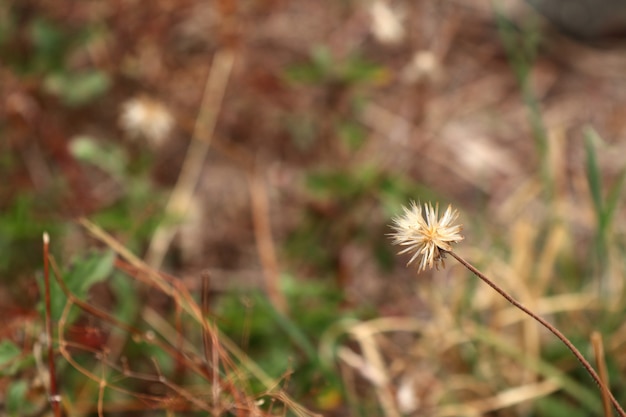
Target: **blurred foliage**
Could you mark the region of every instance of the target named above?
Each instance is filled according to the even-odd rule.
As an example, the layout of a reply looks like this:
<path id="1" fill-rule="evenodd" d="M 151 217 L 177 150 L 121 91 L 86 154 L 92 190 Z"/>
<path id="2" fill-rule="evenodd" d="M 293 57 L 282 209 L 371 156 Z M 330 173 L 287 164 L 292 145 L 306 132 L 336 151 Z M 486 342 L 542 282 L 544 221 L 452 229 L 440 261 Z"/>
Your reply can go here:
<path id="1" fill-rule="evenodd" d="M 340 391 L 341 387 L 338 377 L 319 362 L 317 346 L 323 333 L 336 322 L 345 318 L 356 317 L 365 313 L 354 310 L 346 310 L 342 308 L 343 294 L 321 282 L 302 282 L 286 275 L 281 282 L 292 313 L 288 316 L 278 313 L 261 293 L 233 294 L 220 299 L 215 310 L 221 329 L 234 340 L 241 344 L 248 355 L 257 363 L 261 363 L 266 371 L 274 378 L 289 376 L 289 385 L 297 396 L 303 398 L 309 393 L 323 390 Z"/>
<path id="2" fill-rule="evenodd" d="M 60 278 L 67 287 L 69 291 L 80 299 L 87 299 L 88 292 L 94 284 L 101 282 L 108 278 L 113 270 L 113 262 L 115 258 L 114 254 L 110 251 L 106 253 L 97 252 L 81 255 L 80 259 L 76 260 L 72 268 Z M 51 284 L 50 292 L 51 302 L 52 320 L 57 323 L 60 320 L 63 310 L 67 302 L 67 298 L 55 279 Z M 72 324 L 78 315 L 78 311 L 74 310 L 68 318 L 68 325 Z M 45 294 L 44 281 L 39 279 L 40 294 Z M 45 312 L 42 299 L 39 308 L 40 313 L 44 316 Z"/>
<path id="3" fill-rule="evenodd" d="M 113 203 L 95 213 L 92 217 L 96 223 L 107 229 L 123 231 L 128 237 L 126 243 L 131 250 L 142 250 L 142 244 L 148 241 L 152 236 L 155 230 L 164 219 L 161 213 L 166 197 L 165 190 L 160 190 L 151 179 L 149 174 L 153 164 L 151 155 L 144 150 L 137 154 L 133 154 L 121 146 L 111 142 L 103 142 L 87 137 L 78 137 L 70 143 L 70 151 L 77 160 L 94 167 L 104 172 L 113 184 L 122 189 L 117 191 L 121 195 Z M 168 219 L 168 221 L 175 222 L 179 219 Z"/>
<path id="4" fill-rule="evenodd" d="M 431 200 L 437 195 L 427 188 L 395 173 L 386 173 L 374 166 L 366 165 L 323 170 L 309 174 L 306 180 L 311 199 L 298 228 L 290 235 L 285 245 L 286 250 L 289 256 L 311 267 L 323 276 L 337 269 L 340 255 L 343 248 L 350 244 L 357 244 L 366 247 L 376 260 L 382 271 L 389 271 L 395 263 L 393 251 L 385 234 L 390 232 L 387 226 L 387 219 L 398 212 L 401 205 L 411 200 Z"/>
<path id="5" fill-rule="evenodd" d="M 326 84 L 337 85 L 377 84 L 383 82 L 389 76 L 386 69 L 382 66 L 364 59 L 355 54 L 344 61 L 337 62 L 333 57 L 329 49 L 321 44 L 312 49 L 309 55 L 309 61 L 303 64 L 294 65 L 286 70 L 286 74 L 288 79 L 294 82 L 314 85 L 318 86 Z"/>
<path id="6" fill-rule="evenodd" d="M 357 151 L 365 141 L 367 136 L 366 130 L 357 120 L 362 108 L 367 102 L 367 92 L 371 87 L 383 84 L 389 79 L 388 71 L 385 67 L 356 55 L 350 56 L 341 61 L 335 60 L 326 46 L 320 45 L 311 49 L 308 62 L 292 65 L 285 70 L 285 77 L 290 83 L 312 87 L 325 93 L 325 99 L 330 109 L 336 109 L 337 111 L 330 110 L 323 116 L 325 120 L 313 120 L 310 115 L 302 115 L 298 117 L 290 117 L 286 124 L 297 147 L 304 150 L 313 147 L 315 134 L 328 134 L 329 132 L 315 132 L 320 126 L 329 123 L 333 130 L 332 135 L 337 137 L 345 148 L 350 151 Z"/>
<path id="7" fill-rule="evenodd" d="M 594 266 L 593 270 L 597 273 L 600 278 L 599 282 L 600 292 L 607 296 L 612 292 L 611 284 L 607 275 L 611 268 L 612 257 L 608 253 L 613 239 L 611 233 L 614 220 L 621 197 L 626 173 L 626 165 L 622 170 L 615 182 L 604 195 L 602 175 L 597 158 L 596 148 L 602 140 L 593 129 L 588 129 L 585 133 L 586 167 L 587 177 L 596 218 L 597 226 L 594 244 L 594 258 L 589 263 Z"/>
<path id="8" fill-rule="evenodd" d="M 27 191 L 16 196 L 13 200 L 5 201 L 0 210 L 0 251 L 3 255 L 0 259 L 0 277 L 4 277 L 8 284 L 13 273 L 18 273 L 31 268 L 33 263 L 41 265 L 40 256 L 33 258 L 33 254 L 41 254 L 42 231 L 46 230 L 53 234 L 61 230 L 60 224 L 45 214 L 50 212 L 50 207 L 46 207 L 42 199 Z"/>
<path id="9" fill-rule="evenodd" d="M 107 74 L 99 69 L 71 67 L 71 60 L 77 51 L 84 50 L 96 39 L 104 35 L 99 27 L 87 27 L 71 30 L 43 17 L 36 17 L 24 23 L 17 23 L 18 17 L 10 12 L 14 9 L 9 8 L 9 13 L 5 17 L 6 26 L 0 37 L 0 53 L 4 58 L 6 63 L 15 73 L 25 78 L 43 77 L 43 90 L 60 98 L 62 103 L 68 106 L 79 106 L 92 102 L 106 93 L 112 83 Z"/>
<path id="10" fill-rule="evenodd" d="M 3 340 L 5 341 L 0 342 L 0 375 L 4 376 L 11 375 L 15 374 L 20 367 L 21 351 L 14 343 L 8 340 Z"/>

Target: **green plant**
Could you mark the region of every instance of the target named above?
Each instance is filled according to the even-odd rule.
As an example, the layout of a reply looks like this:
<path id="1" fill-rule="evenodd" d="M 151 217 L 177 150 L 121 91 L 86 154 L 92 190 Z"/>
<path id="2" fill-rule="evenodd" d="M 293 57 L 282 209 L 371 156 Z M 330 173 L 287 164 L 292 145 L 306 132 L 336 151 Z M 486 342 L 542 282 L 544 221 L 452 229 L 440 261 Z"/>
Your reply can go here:
<path id="1" fill-rule="evenodd" d="M 541 34 L 536 20 L 531 18 L 521 27 L 515 25 L 496 7 L 496 20 L 501 40 L 509 60 L 510 64 L 519 86 L 522 99 L 526 107 L 540 166 L 541 178 L 544 184 L 546 196 L 550 201 L 554 196 L 554 177 L 550 164 L 550 145 L 546 128 L 543 119 L 540 101 L 533 88 L 530 75 L 533 64 L 539 53 L 541 42 Z"/>
<path id="2" fill-rule="evenodd" d="M 279 378 L 284 375 L 289 376 L 289 390 L 296 398 L 323 403 L 323 395 L 333 392 L 341 396 L 342 386 L 339 376 L 331 369 L 322 364 L 317 347 L 324 333 L 338 321 L 357 316 L 363 313 L 360 311 L 341 311 L 342 293 L 321 282 L 296 282 L 293 278 L 285 276 L 282 281 L 283 291 L 294 314 L 290 316 L 283 315 L 275 310 L 263 295 L 257 292 L 245 293 L 237 293 L 222 298 L 216 307 L 216 314 L 219 319 L 220 327 L 232 340 L 237 341 L 252 359 L 263 366 L 266 372 L 274 378 Z"/>
<path id="3" fill-rule="evenodd" d="M 600 139 L 596 132 L 589 127 L 585 132 L 586 168 L 587 178 L 596 219 L 596 233 L 593 244 L 594 250 L 593 264 L 600 278 L 598 282 L 601 292 L 606 296 L 623 292 L 623 285 L 611 281 L 609 273 L 614 256 L 610 249 L 612 237 L 611 231 L 617 209 L 619 203 L 626 174 L 626 168 L 623 168 L 617 179 L 604 197 L 602 174 L 597 160 L 596 149 L 596 144 Z"/>
<path id="4" fill-rule="evenodd" d="M 97 68 L 71 68 L 70 63 L 71 57 L 105 35 L 101 27 L 88 27 L 69 29 L 50 19 L 38 17 L 19 24 L 15 23 L 20 19 L 11 7 L 5 17 L 7 23 L 4 27 L 4 33 L 0 35 L 0 51 L 5 59 L 5 63 L 16 73 L 24 77 L 43 77 L 43 91 L 58 97 L 66 106 L 75 107 L 85 105 L 102 96 L 111 86 L 110 78 L 105 72 Z M 20 46 L 21 41 L 29 46 L 26 52 Z"/>

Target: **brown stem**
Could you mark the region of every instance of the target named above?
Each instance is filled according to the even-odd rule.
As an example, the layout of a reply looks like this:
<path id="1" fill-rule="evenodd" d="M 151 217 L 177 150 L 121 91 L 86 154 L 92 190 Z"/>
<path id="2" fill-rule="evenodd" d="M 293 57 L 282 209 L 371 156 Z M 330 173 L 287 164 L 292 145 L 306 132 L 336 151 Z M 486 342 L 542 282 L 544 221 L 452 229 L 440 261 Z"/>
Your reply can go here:
<path id="1" fill-rule="evenodd" d="M 288 311 L 288 304 L 286 299 L 280 288 L 280 282 L 279 265 L 277 259 L 275 246 L 270 221 L 270 205 L 265 183 L 258 172 L 250 172 L 248 176 L 253 226 L 259 257 L 262 267 L 266 290 L 269 299 L 275 309 L 285 315 Z"/>
<path id="2" fill-rule="evenodd" d="M 45 320 L 48 356 L 49 376 L 50 380 L 49 381 L 49 400 L 55 417 L 61 417 L 60 398 L 57 387 L 54 356 L 53 341 L 51 303 L 49 269 L 49 235 L 46 233 L 43 234 L 43 249 L 45 296 Z"/>
<path id="3" fill-rule="evenodd" d="M 587 360 L 583 356 L 577 348 L 571 343 L 569 339 L 550 323 L 527 308 L 516 300 L 472 265 L 454 252 L 450 251 L 444 251 L 452 256 L 475 275 L 492 288 L 513 305 L 541 324 L 563 342 L 574 355 L 597 384 L 601 391 L 608 393 L 612 404 L 621 417 L 626 417 L 626 413 L 603 382 L 599 376 Z"/>
<path id="4" fill-rule="evenodd" d="M 594 351 L 595 361 L 598 368 L 598 373 L 605 386 L 609 385 L 608 373 L 605 360 L 604 350 L 602 337 L 600 333 L 596 331 L 594 331 L 591 336 L 592 346 Z M 602 394 L 604 413 L 605 417 L 611 417 L 612 415 L 610 400 L 607 390 L 603 390 Z"/>

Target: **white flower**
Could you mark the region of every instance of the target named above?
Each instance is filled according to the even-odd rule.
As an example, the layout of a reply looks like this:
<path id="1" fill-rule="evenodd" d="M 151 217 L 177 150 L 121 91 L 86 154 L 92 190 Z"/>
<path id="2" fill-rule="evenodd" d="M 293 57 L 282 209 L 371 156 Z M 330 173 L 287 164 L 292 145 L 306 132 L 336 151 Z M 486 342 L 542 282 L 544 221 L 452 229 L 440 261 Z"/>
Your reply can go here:
<path id="1" fill-rule="evenodd" d="M 420 204 L 413 202 L 409 208 L 404 207 L 404 214 L 394 218 L 392 228 L 396 231 L 392 235 L 394 239 L 393 243 L 402 246 L 407 246 L 398 254 L 413 253 L 408 265 L 417 259 L 419 263 L 418 273 L 433 266 L 438 269 L 440 263 L 445 267 L 443 259 L 446 252 L 452 250 L 451 243 L 461 242 L 464 238 L 460 233 L 463 226 L 451 224 L 458 218 L 458 211 L 449 206 L 440 220 L 438 216 L 438 204 L 433 208 L 432 203 L 424 204 L 424 213 Z"/>
<path id="2" fill-rule="evenodd" d="M 396 44 L 402 41 L 405 35 L 404 29 L 402 25 L 401 18 L 398 13 L 393 10 L 385 1 L 377 0 L 370 6 L 370 13 L 372 20 L 371 30 L 376 40 L 383 44 L 387 44 L 391 45 Z"/>
<path id="3" fill-rule="evenodd" d="M 147 97 L 139 96 L 126 101 L 123 105 L 120 120 L 120 125 L 129 135 L 134 137 L 141 136 L 146 137 L 152 146 L 159 146 L 170 132 L 174 124 L 174 118 L 168 110 L 162 103 Z"/>

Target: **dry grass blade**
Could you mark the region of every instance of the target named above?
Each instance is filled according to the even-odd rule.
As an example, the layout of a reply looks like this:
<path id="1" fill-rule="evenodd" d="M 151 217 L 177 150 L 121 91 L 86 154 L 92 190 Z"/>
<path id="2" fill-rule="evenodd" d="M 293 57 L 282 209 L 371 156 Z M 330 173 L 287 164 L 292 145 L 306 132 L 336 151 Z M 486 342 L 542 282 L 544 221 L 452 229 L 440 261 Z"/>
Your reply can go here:
<path id="1" fill-rule="evenodd" d="M 267 190 L 264 182 L 259 173 L 254 172 L 249 174 L 249 187 L 252 205 L 252 215 L 257 246 L 264 273 L 266 289 L 269 299 L 277 311 L 283 314 L 287 313 L 288 305 L 279 285 L 279 273 L 274 240 L 272 235 L 269 212 L 270 211 Z"/>
<path id="2" fill-rule="evenodd" d="M 592 345 L 594 352 L 599 375 L 605 387 L 609 386 L 608 372 L 606 366 L 605 355 L 602 336 L 598 331 L 594 331 L 591 336 Z M 611 408 L 611 401 L 609 392 L 604 388 L 602 391 L 603 406 L 605 417 L 612 417 L 613 414 Z"/>
<path id="3" fill-rule="evenodd" d="M 283 403 L 299 415 L 315 416 L 316 414 L 297 404 L 288 394 L 278 387 L 280 381 L 272 378 L 256 363 L 230 339 L 223 334 L 206 319 L 203 313 L 203 309 L 180 281 L 154 270 L 99 227 L 86 219 L 81 219 L 80 223 L 95 237 L 114 251 L 125 261 L 130 265 L 122 268 L 130 272 L 129 266 L 134 269 L 132 276 L 145 284 L 156 288 L 173 299 L 183 310 L 187 314 L 201 326 L 202 330 L 210 335 L 213 340 L 212 349 L 217 351 L 223 364 L 229 364 L 231 381 L 227 384 L 235 387 L 232 396 L 240 396 L 239 402 L 247 412 L 256 407 L 254 402 L 250 397 L 237 392 L 238 388 L 246 386 L 250 375 L 262 383 L 268 391 L 265 395 L 280 398 Z M 183 358 L 186 360 L 185 365 L 190 367 L 204 377 L 211 378 L 211 374 L 204 368 L 200 366 L 198 361 L 191 360 L 185 351 Z M 163 331 L 167 333 L 175 333 L 175 329 L 164 325 L 161 321 L 150 315 L 154 323 Z M 71 296 L 67 296 L 72 302 L 91 312 L 94 308 Z M 167 350 L 172 357 L 176 357 L 177 352 L 170 346 L 159 344 L 162 348 Z M 99 382 L 98 377 L 86 370 L 84 374 Z M 205 355 L 193 350 L 193 358 L 201 358 Z M 134 331 L 130 328 L 126 329 L 123 323 L 115 324 L 128 331 Z M 124 262 L 116 261 L 117 266 L 123 266 Z M 158 343 L 158 339 L 152 338 L 151 343 Z M 102 317 L 107 316 L 103 313 L 94 312 Z M 144 338 L 143 333 L 137 333 L 138 337 Z M 208 411 L 215 412 L 215 409 L 208 407 Z M 107 317 L 109 321 L 116 322 L 113 318 Z"/>
<path id="4" fill-rule="evenodd" d="M 537 383 L 530 384 L 506 390 L 499 393 L 491 397 L 462 404 L 447 406 L 443 406 L 437 409 L 434 415 L 437 417 L 472 416 L 481 416 L 489 412 L 501 409 L 534 399 L 543 397 L 559 389 L 561 385 L 556 381 L 548 379 L 548 380 Z"/>
<path id="5" fill-rule="evenodd" d="M 165 211 L 166 217 L 171 218 L 180 218 L 187 212 L 199 178 L 203 164 L 211 143 L 213 134 L 235 58 L 235 53 L 231 49 L 218 50 L 215 55 L 212 67 L 206 82 L 203 99 L 194 129 L 192 141 L 189 146 L 184 164 Z M 146 259 L 148 264 L 156 268 L 160 267 L 176 230 L 175 226 L 161 225 L 154 235 L 151 242 Z"/>
<path id="6" fill-rule="evenodd" d="M 558 338 L 571 352 L 578 360 L 583 367 L 592 378 L 602 393 L 606 392 L 615 409 L 621 417 L 626 417 L 626 413 L 597 373 L 576 347 L 572 344 L 570 340 L 551 324 L 517 301 L 497 285 L 471 264 L 454 252 L 450 251 L 448 253 L 460 263 L 503 297 L 510 303 L 538 322 Z"/>
<path id="7" fill-rule="evenodd" d="M 354 366 L 360 364 L 367 365 L 361 371 L 368 370 L 366 375 L 374 385 L 380 404 L 386 416 L 391 417 L 401 416 L 401 413 L 392 394 L 390 379 L 387 372 L 387 368 L 375 339 L 375 335 L 380 332 L 396 330 L 415 331 L 419 328 L 413 320 L 399 320 L 395 318 L 392 319 L 381 319 L 360 323 L 350 328 L 349 332 L 358 342 L 363 353 L 363 358 L 359 357 L 351 351 L 343 350 L 343 358 L 346 363 Z"/>

